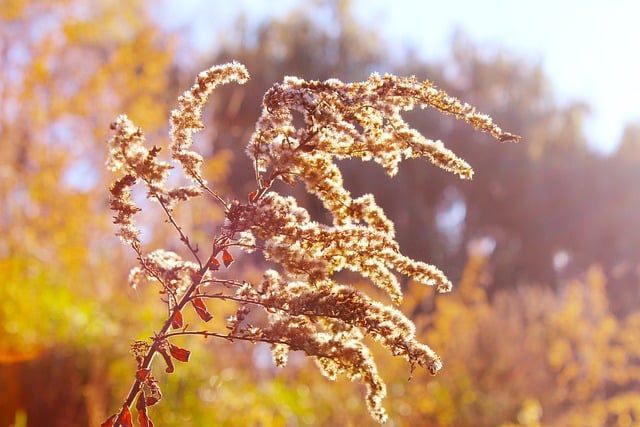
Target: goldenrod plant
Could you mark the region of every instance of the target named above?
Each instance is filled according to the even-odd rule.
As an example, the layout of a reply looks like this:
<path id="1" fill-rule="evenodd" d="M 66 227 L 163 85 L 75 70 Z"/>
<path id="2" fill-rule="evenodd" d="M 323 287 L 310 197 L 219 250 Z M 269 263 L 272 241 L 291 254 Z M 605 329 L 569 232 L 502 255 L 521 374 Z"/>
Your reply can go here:
<path id="1" fill-rule="evenodd" d="M 435 375 L 443 366 L 433 349 L 416 339 L 414 324 L 397 308 L 403 298 L 398 273 L 420 284 L 433 286 L 440 292 L 448 292 L 453 285 L 437 267 L 403 256 L 395 237 L 394 226 L 370 193 L 354 198 L 344 186 L 337 160 L 353 158 L 379 163 L 391 177 L 395 174 L 402 159 L 425 157 L 434 164 L 467 180 L 473 176 L 473 168 L 438 141 L 428 139 L 410 127 L 400 114 L 415 107 L 432 108 L 461 120 L 503 142 L 516 142 L 520 137 L 503 131 L 487 116 L 435 87 L 431 82 L 374 73 L 364 82 L 346 83 L 333 79 L 322 82 L 289 77 L 269 89 L 263 98 L 262 113 L 245 150 L 254 165 L 255 187 L 244 200 L 229 200 L 209 185 L 202 172 L 203 156 L 192 150 L 194 134 L 203 128 L 202 110 L 213 90 L 221 84 L 246 82 L 250 77 L 244 65 L 234 62 L 201 71 L 194 85 L 178 99 L 178 107 L 172 112 L 169 149 L 172 159 L 160 159 L 161 146 L 147 147 L 143 132 L 122 114 L 112 125 L 107 167 L 119 176 L 109 189 L 119 238 L 134 249 L 139 264 L 129 275 L 132 288 L 152 283 L 160 287 L 162 303 L 166 304 L 166 318 L 150 339 L 134 341 L 130 349 L 136 361 L 135 378 L 121 408 L 104 422 L 103 426 L 133 426 L 132 407 L 141 426 L 153 425 L 146 410 L 163 397 L 151 362 L 160 354 L 169 373 L 174 372 L 174 360 L 188 362 L 191 352 L 175 344 L 175 338 L 190 335 L 270 344 L 275 365 L 285 366 L 289 351 L 301 351 L 314 360 L 322 373 L 331 380 L 342 374 L 366 385 L 366 403 L 372 417 L 381 424 L 388 418 L 382 404 L 387 391 L 367 343 L 367 336 L 408 361 L 411 371 L 420 365 Z M 133 186 L 144 185 L 148 199 L 157 202 L 185 248 L 184 256 L 166 249 L 146 250 L 140 239 L 141 232 L 133 218 L 142 209 L 133 196 Z M 208 197 L 224 211 L 225 220 L 207 242 L 195 242 L 174 214 L 175 207 L 196 197 Z M 292 197 L 279 193 L 280 181 L 292 186 L 302 181 L 307 192 L 317 197 L 332 216 L 332 224 L 318 222 Z M 239 252 L 260 252 L 269 267 L 255 284 L 227 272 Z M 355 272 L 388 295 L 388 300 L 377 300 L 339 279 L 339 271 Z M 236 307 L 220 330 L 203 326 L 219 313 L 212 304 L 234 303 Z M 175 164 L 180 166 L 190 185 L 170 186 L 169 175 Z M 184 317 L 191 309 L 197 322 L 189 324 Z"/>

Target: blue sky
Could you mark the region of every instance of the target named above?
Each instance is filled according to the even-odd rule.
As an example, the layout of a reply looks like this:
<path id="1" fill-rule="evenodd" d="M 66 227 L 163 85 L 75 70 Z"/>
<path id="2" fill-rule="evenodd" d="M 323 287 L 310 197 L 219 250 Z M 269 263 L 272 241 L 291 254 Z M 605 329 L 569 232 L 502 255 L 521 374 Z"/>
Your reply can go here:
<path id="1" fill-rule="evenodd" d="M 451 36 L 455 29 L 462 29 L 479 46 L 502 47 L 520 57 L 540 61 L 562 103 L 582 99 L 591 105 L 593 111 L 586 122 L 589 143 L 599 151 L 609 152 L 619 140 L 625 124 L 633 120 L 640 120 L 640 56 L 637 45 L 640 40 L 640 3 L 633 0 L 539 0 L 535 1 L 513 0 L 438 0 L 353 0 L 355 15 L 365 24 L 372 24 L 388 42 L 410 44 L 418 49 L 426 59 L 438 59 L 446 56 Z M 293 7 L 303 4 L 303 0 L 237 0 L 233 2 L 226 0 L 168 0 L 171 12 L 168 18 L 170 25 L 186 27 L 201 40 L 210 37 L 215 29 L 231 24 L 241 9 L 251 21 L 263 20 L 265 16 L 285 14 Z"/>

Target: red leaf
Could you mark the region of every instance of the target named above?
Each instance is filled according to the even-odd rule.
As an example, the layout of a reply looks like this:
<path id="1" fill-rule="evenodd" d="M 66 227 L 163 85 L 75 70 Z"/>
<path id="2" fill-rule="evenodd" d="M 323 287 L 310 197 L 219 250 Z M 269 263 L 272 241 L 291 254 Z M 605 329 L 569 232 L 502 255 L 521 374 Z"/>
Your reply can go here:
<path id="1" fill-rule="evenodd" d="M 156 379 L 151 375 L 150 375 L 146 382 L 146 386 L 147 385 L 151 394 L 145 397 L 145 403 L 147 407 L 152 406 L 159 402 L 162 398 L 162 394 Z"/>
<path id="2" fill-rule="evenodd" d="M 178 360 L 182 362 L 188 362 L 190 355 L 190 351 L 176 346 L 172 344 L 169 344 L 170 352 L 173 357 Z"/>
<path id="3" fill-rule="evenodd" d="M 181 311 L 176 309 L 174 312 L 172 320 L 172 328 L 175 329 L 180 329 L 183 325 L 183 317 L 181 313 Z"/>
<path id="4" fill-rule="evenodd" d="M 113 414 L 113 415 L 109 417 L 106 421 L 101 424 L 101 427 L 113 427 L 115 419 L 116 419 L 117 415 L 118 414 Z"/>
<path id="5" fill-rule="evenodd" d="M 215 258 L 211 258 L 209 265 L 209 268 L 214 271 L 218 271 L 220 268 L 220 262 Z"/>
<path id="6" fill-rule="evenodd" d="M 124 404 L 120 419 L 120 423 L 126 427 L 133 427 L 132 416 L 128 406 Z"/>
<path id="7" fill-rule="evenodd" d="M 149 375 L 151 371 L 150 369 L 139 369 L 138 371 L 137 369 L 135 376 L 138 381 L 145 381 Z"/>
<path id="8" fill-rule="evenodd" d="M 153 427 L 154 425 L 148 416 L 146 409 L 146 402 L 143 398 L 143 393 L 140 393 L 137 400 L 136 407 L 138 414 L 138 422 L 141 427 Z"/>
<path id="9" fill-rule="evenodd" d="M 171 358 L 169 354 L 166 349 L 167 348 L 162 348 L 158 350 L 161 355 L 165 361 L 166 365 L 167 363 L 167 368 L 164 370 L 168 373 L 173 373 L 175 369 Z"/>
<path id="10" fill-rule="evenodd" d="M 152 406 L 156 404 L 160 399 L 154 396 L 150 396 L 146 398 L 145 401 L 146 406 Z"/>
<path id="11" fill-rule="evenodd" d="M 204 302 L 201 298 L 195 298 L 191 300 L 191 301 L 196 311 L 196 312 L 201 319 L 206 322 L 210 321 L 213 317 L 209 312 Z"/>
<path id="12" fill-rule="evenodd" d="M 234 259 L 230 252 L 225 248 L 224 250 L 223 248 L 222 259 L 222 260 L 226 268 L 227 267 L 228 268 L 230 264 L 234 261 Z"/>
<path id="13" fill-rule="evenodd" d="M 136 408 L 138 411 L 143 410 L 147 411 L 146 410 L 146 405 L 143 398 L 144 397 L 144 393 L 139 393 L 138 398 L 136 402 Z"/>
<path id="14" fill-rule="evenodd" d="M 250 192 L 248 196 L 249 203 L 250 202 L 254 202 L 256 200 L 258 192 L 255 190 L 251 192 Z"/>

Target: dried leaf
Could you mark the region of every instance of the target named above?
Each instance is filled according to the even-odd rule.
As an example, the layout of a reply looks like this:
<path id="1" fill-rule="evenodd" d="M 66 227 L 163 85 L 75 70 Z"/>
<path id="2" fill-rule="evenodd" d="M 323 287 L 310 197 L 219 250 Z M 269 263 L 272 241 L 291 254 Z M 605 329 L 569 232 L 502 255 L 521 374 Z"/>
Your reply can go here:
<path id="1" fill-rule="evenodd" d="M 300 145 L 298 148 L 302 151 L 306 153 L 312 152 L 316 147 L 312 144 L 303 144 L 305 145 Z"/>
<path id="2" fill-rule="evenodd" d="M 162 399 L 162 394 L 156 379 L 151 376 L 147 384 L 149 388 L 151 394 L 145 398 L 145 402 L 146 406 L 152 406 Z"/>
<path id="3" fill-rule="evenodd" d="M 136 409 L 139 411 L 143 409 L 146 411 L 146 405 L 143 398 L 144 397 L 144 393 L 139 393 L 138 396 L 138 398 L 136 402 Z"/>
<path id="4" fill-rule="evenodd" d="M 172 323 L 171 324 L 173 329 L 180 329 L 183 325 L 183 317 L 180 310 L 176 309 L 174 312 L 172 319 Z"/>
<path id="5" fill-rule="evenodd" d="M 123 406 L 122 414 L 120 418 L 120 422 L 122 426 L 129 427 L 134 427 L 132 420 L 132 415 L 127 405 Z"/>
<path id="6" fill-rule="evenodd" d="M 146 406 L 152 406 L 156 404 L 156 403 L 161 399 L 155 396 L 148 396 L 147 398 L 146 396 L 145 402 Z"/>
<path id="7" fill-rule="evenodd" d="M 151 371 L 151 370 L 147 368 L 148 369 L 140 369 L 136 371 L 136 375 L 135 376 L 137 380 L 143 382 L 148 378 Z"/>
<path id="8" fill-rule="evenodd" d="M 197 298 L 192 299 L 191 302 L 194 307 L 196 311 L 196 312 L 201 319 L 206 322 L 210 321 L 213 317 L 209 311 L 208 311 L 206 306 L 204 302 L 201 298 Z"/>
<path id="9" fill-rule="evenodd" d="M 136 376 L 140 376 L 144 375 L 144 383 L 147 387 L 149 391 L 150 395 L 145 395 L 145 402 L 146 406 L 151 406 L 157 403 L 162 398 L 162 394 L 160 388 L 159 388 L 157 379 L 153 375 L 150 370 L 139 370 Z"/>
<path id="10" fill-rule="evenodd" d="M 141 427 L 153 427 L 154 425 L 148 416 L 146 409 L 147 405 L 145 400 L 143 398 L 143 393 L 140 393 L 137 400 L 136 407 L 138 414 L 138 422 Z"/>
<path id="11" fill-rule="evenodd" d="M 115 419 L 116 419 L 117 415 L 118 414 L 113 414 L 113 415 L 109 417 L 106 421 L 101 424 L 101 427 L 113 427 Z"/>
<path id="12" fill-rule="evenodd" d="M 220 268 L 220 263 L 216 258 L 212 258 L 209 263 L 209 268 L 214 271 L 218 271 Z"/>
<path id="13" fill-rule="evenodd" d="M 518 135 L 515 135 L 507 132 L 504 132 L 498 136 L 498 140 L 501 142 L 517 142 L 522 138 Z"/>
<path id="14" fill-rule="evenodd" d="M 190 351 L 176 346 L 172 344 L 169 344 L 169 350 L 172 356 L 176 359 L 182 362 L 188 362 L 190 355 Z"/>
<path id="15" fill-rule="evenodd" d="M 230 264 L 234 261 L 234 259 L 230 252 L 225 248 L 222 253 L 222 260 L 226 268 L 227 267 L 228 268 Z"/>
<path id="16" fill-rule="evenodd" d="M 165 361 L 166 365 L 167 363 L 167 368 L 164 370 L 168 373 L 173 373 L 175 369 L 170 355 L 165 347 L 163 347 L 158 350 L 161 355 Z"/>

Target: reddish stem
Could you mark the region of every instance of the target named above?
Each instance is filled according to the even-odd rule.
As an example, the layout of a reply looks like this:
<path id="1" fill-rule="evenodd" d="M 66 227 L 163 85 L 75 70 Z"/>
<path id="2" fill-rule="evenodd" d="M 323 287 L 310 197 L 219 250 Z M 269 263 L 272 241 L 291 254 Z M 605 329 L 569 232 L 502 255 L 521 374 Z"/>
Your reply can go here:
<path id="1" fill-rule="evenodd" d="M 214 244 L 212 255 L 206 263 L 201 267 L 196 276 L 198 278 L 190 286 L 174 309 L 170 314 L 159 332 L 154 336 L 152 344 L 138 369 L 149 369 L 154 357 L 158 351 L 161 342 L 166 337 L 171 325 L 176 312 L 181 310 L 190 300 L 195 291 L 202 282 L 204 275 L 208 272 L 211 260 L 223 249 L 216 244 Z M 136 379 L 132 385 L 123 405 L 119 412 L 117 417 L 113 425 L 116 427 L 122 426 L 122 416 L 125 407 L 131 407 L 136 397 L 141 390 L 143 381 Z"/>

